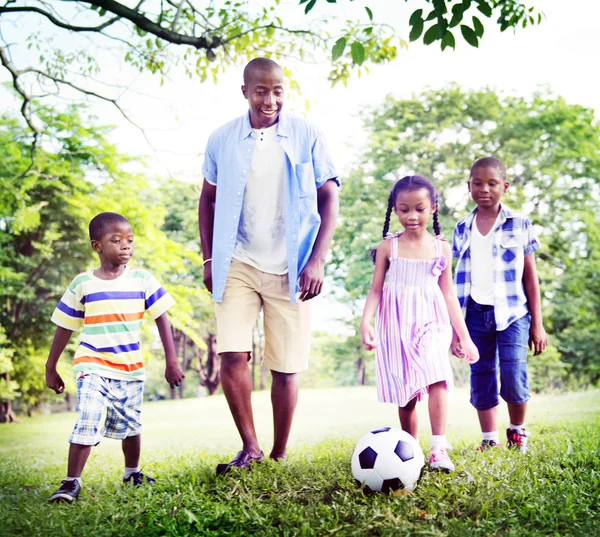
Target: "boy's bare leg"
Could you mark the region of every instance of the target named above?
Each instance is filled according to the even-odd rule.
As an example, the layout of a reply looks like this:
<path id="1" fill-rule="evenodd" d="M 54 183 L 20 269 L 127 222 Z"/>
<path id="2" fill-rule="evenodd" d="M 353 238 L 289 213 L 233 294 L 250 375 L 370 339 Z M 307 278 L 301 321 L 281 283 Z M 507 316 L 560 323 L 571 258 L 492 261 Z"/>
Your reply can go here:
<path id="1" fill-rule="evenodd" d="M 404 407 L 399 407 L 399 417 L 402 430 L 407 432 L 416 439 L 418 432 L 418 416 L 416 410 L 417 397 L 415 397 Z"/>
<path id="2" fill-rule="evenodd" d="M 67 477 L 81 477 L 81 475 L 91 451 L 92 446 L 71 443 L 69 448 Z"/>
<path id="3" fill-rule="evenodd" d="M 221 379 L 222 387 L 235 423 L 243 443 L 243 449 L 252 457 L 258 457 L 261 452 L 255 430 L 251 401 L 252 383 L 251 375 L 248 365 L 248 352 L 221 353 Z"/>
<path id="4" fill-rule="evenodd" d="M 299 379 L 296 373 L 290 374 L 272 371 L 272 377 L 271 398 L 273 409 L 274 431 L 274 444 L 271 452 L 270 457 L 274 459 L 280 459 L 285 457 L 287 444 L 294 414 L 298 399 L 299 387 Z"/>
<path id="5" fill-rule="evenodd" d="M 527 402 L 522 404 L 507 404 L 510 421 L 513 425 L 524 425 L 525 421 L 527 406 Z"/>
<path id="6" fill-rule="evenodd" d="M 446 433 L 448 403 L 448 393 L 445 382 L 439 382 L 429 386 L 429 394 L 428 407 L 431 427 L 432 435 L 445 435 Z"/>
<path id="7" fill-rule="evenodd" d="M 478 416 L 482 432 L 492 432 L 497 431 L 497 419 L 498 405 L 497 405 L 489 409 L 483 410 L 478 410 Z"/>
<path id="8" fill-rule="evenodd" d="M 137 468 L 139 464 L 141 448 L 141 435 L 126 437 L 122 442 L 122 448 L 125 460 L 125 468 Z"/>

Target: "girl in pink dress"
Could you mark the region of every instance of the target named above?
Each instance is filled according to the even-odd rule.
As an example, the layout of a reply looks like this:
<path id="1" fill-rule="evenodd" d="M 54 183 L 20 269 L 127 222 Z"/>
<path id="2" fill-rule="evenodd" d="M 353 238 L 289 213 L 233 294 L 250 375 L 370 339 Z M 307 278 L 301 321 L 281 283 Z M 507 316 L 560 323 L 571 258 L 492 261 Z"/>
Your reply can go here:
<path id="1" fill-rule="evenodd" d="M 376 376 L 379 401 L 398 404 L 401 428 L 416 438 L 418 429 L 416 402 L 429 393 L 429 413 L 432 433 L 429 468 L 447 471 L 455 470 L 447 452 L 449 446 L 446 439 L 447 394 L 453 383 L 449 355 L 453 328 L 458 336 L 463 359 L 470 364 L 479 360 L 478 352 L 467 331 L 453 285 L 451 270 L 451 250 L 448 243 L 433 236 L 427 229 L 429 216 L 433 214 L 433 228 L 436 236 L 440 234 L 436 203 L 437 195 L 430 181 L 420 176 L 407 176 L 397 182 L 390 193 L 383 231 L 384 239 L 374 252 L 375 268 L 372 284 L 366 302 L 361 323 L 362 343 L 367 350 L 376 350 Z M 404 231 L 389 237 L 388 233 L 392 209 L 397 216 Z M 376 331 L 370 324 L 377 310 Z"/>

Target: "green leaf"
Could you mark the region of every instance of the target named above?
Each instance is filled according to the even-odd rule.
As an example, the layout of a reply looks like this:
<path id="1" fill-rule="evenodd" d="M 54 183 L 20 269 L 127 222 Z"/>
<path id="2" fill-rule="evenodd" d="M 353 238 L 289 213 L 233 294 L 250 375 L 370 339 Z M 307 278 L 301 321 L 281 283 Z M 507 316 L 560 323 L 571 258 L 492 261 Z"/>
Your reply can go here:
<path id="1" fill-rule="evenodd" d="M 363 31 L 366 35 L 368 35 L 372 34 L 373 30 L 373 27 L 366 27 L 368 28 L 364 28 Z"/>
<path id="2" fill-rule="evenodd" d="M 145 36 L 148 33 L 137 26 L 135 26 L 135 30 L 137 34 L 141 37 Z"/>
<path id="3" fill-rule="evenodd" d="M 452 7 L 452 17 L 449 23 L 449 27 L 453 27 L 458 25 L 462 20 L 464 13 L 464 8 L 461 4 L 457 4 Z"/>
<path id="4" fill-rule="evenodd" d="M 446 13 L 447 13 L 446 1 L 444 0 L 433 0 L 432 2 L 435 10 L 438 15 L 442 15 Z"/>
<path id="5" fill-rule="evenodd" d="M 360 66 L 364 62 L 365 58 L 365 49 L 361 42 L 356 41 L 351 44 L 351 55 L 353 63 Z"/>
<path id="6" fill-rule="evenodd" d="M 373 21 L 373 15 L 372 11 L 369 7 L 365 7 L 365 9 L 370 20 L 371 21 Z"/>
<path id="7" fill-rule="evenodd" d="M 473 47 L 478 48 L 478 39 L 477 35 L 474 30 L 469 27 L 465 25 L 461 25 L 460 27 L 463 38 Z"/>
<path id="8" fill-rule="evenodd" d="M 422 33 L 424 28 L 424 24 L 423 20 L 418 20 L 412 27 L 412 28 L 409 35 L 409 39 L 411 42 L 416 41 L 420 37 Z"/>
<path id="9" fill-rule="evenodd" d="M 455 49 L 455 39 L 451 31 L 447 30 L 441 41 L 441 49 L 443 50 L 448 47 Z"/>
<path id="10" fill-rule="evenodd" d="M 424 37 L 423 36 L 423 41 L 425 45 L 428 45 L 432 43 L 436 40 L 438 39 L 438 31 L 439 29 L 438 24 L 434 24 L 426 31 Z"/>
<path id="11" fill-rule="evenodd" d="M 477 9 L 487 17 L 491 17 L 492 13 L 492 9 L 488 2 L 485 0 L 478 0 L 478 4 Z"/>
<path id="12" fill-rule="evenodd" d="M 100 16 L 104 16 L 106 13 L 106 9 L 104 8 L 100 8 L 99 13 Z"/>
<path id="13" fill-rule="evenodd" d="M 473 19 L 474 30 L 477 36 L 480 38 L 483 36 L 484 32 L 484 27 L 480 20 L 475 16 L 473 16 L 472 21 Z"/>
<path id="14" fill-rule="evenodd" d="M 409 21 L 409 25 L 414 26 L 418 21 L 423 22 L 423 18 L 422 17 L 423 11 L 422 9 L 418 9 L 412 13 L 410 18 Z"/>
<path id="15" fill-rule="evenodd" d="M 338 59 L 343 55 L 346 45 L 346 38 L 342 37 L 337 40 L 332 49 L 332 61 L 336 61 Z"/>
<path id="16" fill-rule="evenodd" d="M 310 0 L 307 5 L 305 9 L 305 14 L 307 14 L 312 10 L 316 3 L 316 0 Z"/>

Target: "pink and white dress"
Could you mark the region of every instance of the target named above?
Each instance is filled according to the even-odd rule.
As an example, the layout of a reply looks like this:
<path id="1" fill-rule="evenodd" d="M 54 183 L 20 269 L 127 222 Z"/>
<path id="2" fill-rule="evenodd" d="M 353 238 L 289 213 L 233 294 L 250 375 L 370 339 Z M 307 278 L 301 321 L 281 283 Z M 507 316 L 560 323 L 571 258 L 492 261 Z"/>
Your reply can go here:
<path id="1" fill-rule="evenodd" d="M 398 234 L 392 238 L 388 273 L 376 319 L 376 328 L 378 343 L 376 350 L 376 381 L 379 401 L 392 403 L 404 408 L 415 396 L 421 399 L 430 385 L 444 380 L 448 389 L 452 386 L 452 373 L 449 356 L 452 332 L 448 311 L 438 281 L 448 262 L 442 251 L 441 241 L 436 240 L 436 258 L 429 260 L 414 259 L 398 257 Z"/>

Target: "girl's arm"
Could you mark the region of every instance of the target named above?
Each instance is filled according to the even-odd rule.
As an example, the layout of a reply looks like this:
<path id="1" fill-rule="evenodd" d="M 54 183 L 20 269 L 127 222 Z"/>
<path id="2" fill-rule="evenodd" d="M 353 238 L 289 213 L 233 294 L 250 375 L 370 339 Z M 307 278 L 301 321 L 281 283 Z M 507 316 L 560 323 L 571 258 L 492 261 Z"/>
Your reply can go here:
<path id="1" fill-rule="evenodd" d="M 360 325 L 362 340 L 364 348 L 368 350 L 373 350 L 376 345 L 375 334 L 371 323 L 380 301 L 386 274 L 389 264 L 390 247 L 391 240 L 384 240 L 379 245 L 377 249 L 375 269 L 370 290 L 367 297 Z"/>
<path id="2" fill-rule="evenodd" d="M 463 358 L 468 364 L 475 363 L 479 358 L 479 354 L 477 349 L 470 337 L 465 323 L 452 280 L 452 256 L 450 247 L 445 241 L 442 245 L 443 252 L 447 260 L 447 265 L 439 279 L 439 283 L 448 311 L 453 330 L 458 337 Z"/>
<path id="3" fill-rule="evenodd" d="M 530 350 L 534 350 L 534 355 L 540 355 L 545 349 L 548 342 L 548 337 L 543 327 L 542 320 L 539 280 L 538 279 L 534 254 L 532 253 L 524 257 L 523 283 L 531 318 L 531 322 L 529 342 Z"/>

